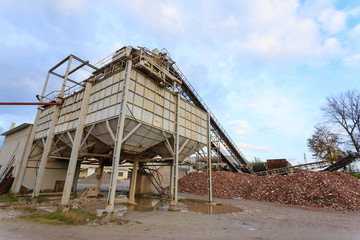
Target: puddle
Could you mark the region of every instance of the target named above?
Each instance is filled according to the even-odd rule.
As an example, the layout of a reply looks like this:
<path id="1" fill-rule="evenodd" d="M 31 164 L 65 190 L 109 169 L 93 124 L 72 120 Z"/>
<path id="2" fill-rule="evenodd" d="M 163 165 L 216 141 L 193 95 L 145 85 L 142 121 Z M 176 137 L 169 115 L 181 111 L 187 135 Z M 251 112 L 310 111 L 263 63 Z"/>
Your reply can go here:
<path id="1" fill-rule="evenodd" d="M 180 207 L 181 212 L 193 212 L 205 214 L 224 214 L 238 212 L 242 212 L 242 209 L 240 208 L 235 207 L 227 205 L 216 205 L 208 204 L 203 202 L 199 202 L 195 201 L 196 202 L 180 202 L 178 205 L 179 209 Z"/>
<path id="2" fill-rule="evenodd" d="M 208 204 L 202 201 L 190 200 L 192 201 L 179 201 L 178 206 L 180 212 L 192 212 L 204 214 L 224 214 L 238 212 L 242 212 L 242 209 L 240 208 L 227 205 L 216 205 Z M 136 205 L 124 204 L 116 206 L 117 214 L 119 216 L 123 216 L 126 212 L 137 211 L 148 212 L 152 212 L 169 211 L 169 202 L 168 200 L 149 198 L 136 198 Z M 100 217 L 104 209 L 97 209 L 97 215 Z"/>

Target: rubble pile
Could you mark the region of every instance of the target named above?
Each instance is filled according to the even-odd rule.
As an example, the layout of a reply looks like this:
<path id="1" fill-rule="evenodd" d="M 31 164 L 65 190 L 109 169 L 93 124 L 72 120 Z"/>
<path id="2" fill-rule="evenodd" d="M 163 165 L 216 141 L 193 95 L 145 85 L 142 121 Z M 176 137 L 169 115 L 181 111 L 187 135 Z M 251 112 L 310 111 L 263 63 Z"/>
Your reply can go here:
<path id="1" fill-rule="evenodd" d="M 212 179 L 213 196 L 221 198 L 242 198 L 246 199 L 273 202 L 306 206 L 329 208 L 339 210 L 343 209 L 356 211 L 360 209 L 360 181 L 357 179 L 347 174 L 339 172 L 305 172 L 305 171 L 286 176 L 275 175 L 261 176 L 257 176 L 244 173 L 222 172 L 212 172 Z M 206 173 L 200 173 L 194 172 L 184 177 L 179 180 L 179 191 L 200 195 L 204 195 L 208 194 L 207 179 Z"/>

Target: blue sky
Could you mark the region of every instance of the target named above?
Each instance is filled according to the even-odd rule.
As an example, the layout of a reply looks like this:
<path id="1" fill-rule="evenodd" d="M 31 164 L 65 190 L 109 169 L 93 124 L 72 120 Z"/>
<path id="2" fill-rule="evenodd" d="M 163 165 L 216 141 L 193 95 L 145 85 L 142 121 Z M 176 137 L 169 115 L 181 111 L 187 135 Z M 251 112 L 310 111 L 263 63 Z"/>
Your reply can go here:
<path id="1" fill-rule="evenodd" d="M 348 1 L 317 0 L 309 1 L 285 0 L 249 0 L 226 1 L 215 0 L 183 1 L 140 0 L 126 1 L 44 0 L 24 1 L 0 0 L 0 101 L 36 101 L 35 95 L 40 94 L 48 70 L 70 53 L 95 63 L 125 45 L 142 46 L 149 48 L 167 49 L 181 70 L 196 89 L 249 160 L 253 160 L 255 156 L 263 160 L 274 158 L 286 158 L 293 164 L 302 163 L 306 152 L 308 162 L 312 160 L 305 140 L 311 136 L 314 124 L 323 121 L 320 108 L 325 102 L 326 97 L 351 89 L 359 89 L 360 57 L 360 4 L 356 0 Z M 0 106 L 0 132 L 6 131 L 12 123 L 34 122 L 36 106 Z"/>

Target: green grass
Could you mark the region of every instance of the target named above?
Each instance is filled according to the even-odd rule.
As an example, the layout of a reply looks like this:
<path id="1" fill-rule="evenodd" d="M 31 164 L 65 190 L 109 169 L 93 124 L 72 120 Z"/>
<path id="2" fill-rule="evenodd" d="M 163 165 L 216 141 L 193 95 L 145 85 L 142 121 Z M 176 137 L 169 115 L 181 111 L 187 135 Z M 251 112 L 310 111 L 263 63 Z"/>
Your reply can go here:
<path id="1" fill-rule="evenodd" d="M 75 225 L 82 225 L 93 221 L 99 219 L 96 215 L 86 211 L 75 209 L 71 209 L 70 211 L 64 212 L 58 211 L 40 214 L 41 213 L 35 213 L 27 215 L 24 215 L 20 216 L 20 218 L 31 221 L 36 222 L 52 225 L 62 224 Z"/>
<path id="2" fill-rule="evenodd" d="M 18 202 L 19 200 L 19 199 L 15 197 L 11 194 L 3 194 L 5 195 L 1 195 L 0 198 L 0 202 Z"/>
<path id="3" fill-rule="evenodd" d="M 49 200 L 49 198 L 43 196 L 39 196 L 38 199 L 40 202 L 44 202 Z"/>
<path id="4" fill-rule="evenodd" d="M 353 177 L 360 179 L 360 174 L 352 174 Z"/>

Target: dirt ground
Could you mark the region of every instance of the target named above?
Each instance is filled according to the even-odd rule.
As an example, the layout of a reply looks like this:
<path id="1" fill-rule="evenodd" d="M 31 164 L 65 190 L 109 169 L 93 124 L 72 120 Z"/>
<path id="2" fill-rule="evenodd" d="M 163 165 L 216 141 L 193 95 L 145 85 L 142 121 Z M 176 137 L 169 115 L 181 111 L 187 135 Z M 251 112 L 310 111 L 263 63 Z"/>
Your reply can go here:
<path id="1" fill-rule="evenodd" d="M 214 199 L 216 203 L 242 208 L 241 212 L 222 214 L 204 214 L 192 212 L 179 212 L 159 211 L 155 212 L 133 211 L 127 212 L 123 217 L 128 223 L 121 225 L 112 224 L 106 225 L 67 226 L 61 225 L 53 226 L 29 222 L 15 217 L 22 213 L 0 206 L 0 239 L 52 239 L 56 240 L 65 239 L 161 239 L 279 239 L 311 239 L 322 240 L 339 239 L 356 240 L 360 239 L 360 212 L 348 212 L 281 205 L 275 203 L 261 202 L 238 199 Z M 188 194 L 180 194 L 180 198 L 188 198 L 205 200 L 207 198 Z"/>

